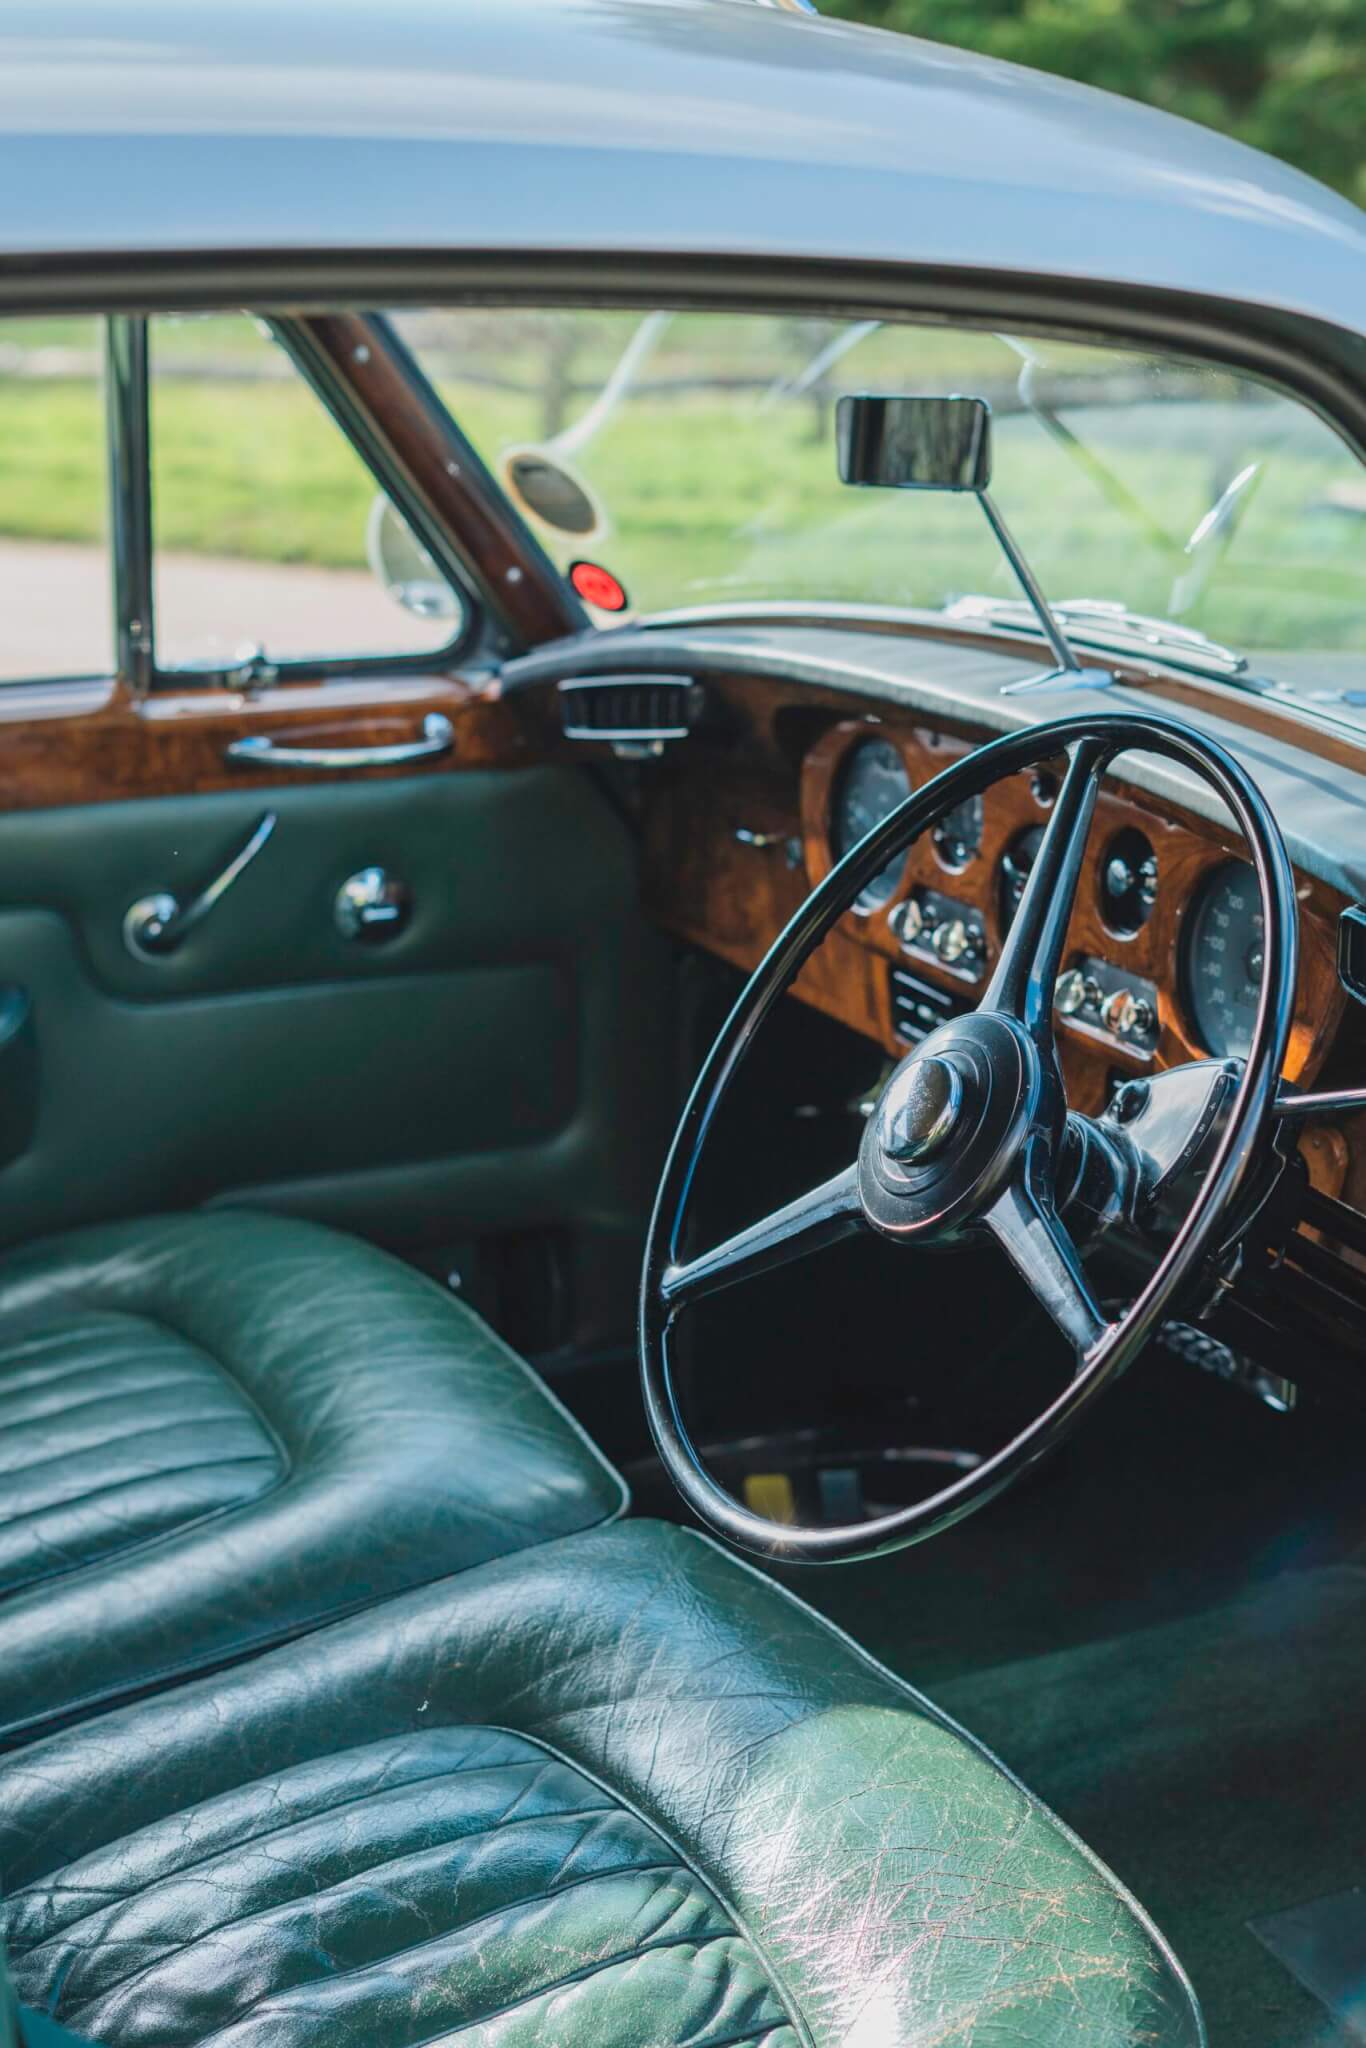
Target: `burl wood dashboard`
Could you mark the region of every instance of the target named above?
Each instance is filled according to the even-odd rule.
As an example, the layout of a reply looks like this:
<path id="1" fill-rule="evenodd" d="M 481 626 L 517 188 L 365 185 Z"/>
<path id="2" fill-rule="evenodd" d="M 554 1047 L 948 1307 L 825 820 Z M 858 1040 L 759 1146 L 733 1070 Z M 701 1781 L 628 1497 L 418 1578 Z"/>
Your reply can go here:
<path id="1" fill-rule="evenodd" d="M 871 737 L 891 742 L 916 788 L 992 735 L 872 699 L 750 676 L 708 677 L 707 690 L 719 699 L 727 743 L 679 747 L 661 764 L 645 810 L 645 892 L 650 914 L 677 936 L 750 970 L 836 857 L 833 820 L 839 778 L 851 750 Z M 1182 932 L 1208 876 L 1246 853 L 1237 834 L 1111 779 L 1100 799 L 1064 954 L 1064 967 L 1101 974 L 1103 997 L 1133 989 L 1151 998 L 1151 1017 L 1135 1037 L 1107 1027 L 1092 1002 L 1083 1014 L 1056 1017 L 1069 1103 L 1088 1114 L 1100 1111 L 1117 1079 L 1205 1057 L 1181 980 Z M 807 965 L 793 994 L 878 1043 L 890 1059 L 906 1051 L 907 1033 L 897 1008 L 898 973 L 966 1008 L 978 1000 L 999 950 L 1009 912 L 1008 857 L 1031 829 L 1045 825 L 1056 783 L 1031 771 L 998 784 L 983 796 L 977 844 L 966 860 L 947 859 L 928 832 L 909 850 L 890 893 L 876 906 L 850 911 Z M 1363 1039 L 1360 1072 L 1366 1076 L 1366 1041 L 1336 973 L 1337 921 L 1345 900 L 1316 878 L 1299 873 L 1301 979 L 1285 1078 L 1303 1085 L 1315 1080 L 1346 1032 Z M 1157 888 L 1141 922 L 1123 930 L 1107 919 L 1101 881 L 1109 851 L 1124 833 L 1140 832 L 1156 855 Z M 1366 1209 L 1366 1119 L 1356 1128 L 1307 1127 L 1302 1145 L 1315 1187 Z M 912 899 L 934 905 L 946 897 L 973 927 L 976 957 L 965 963 L 942 960 L 925 938 L 906 946 L 905 904 Z"/>

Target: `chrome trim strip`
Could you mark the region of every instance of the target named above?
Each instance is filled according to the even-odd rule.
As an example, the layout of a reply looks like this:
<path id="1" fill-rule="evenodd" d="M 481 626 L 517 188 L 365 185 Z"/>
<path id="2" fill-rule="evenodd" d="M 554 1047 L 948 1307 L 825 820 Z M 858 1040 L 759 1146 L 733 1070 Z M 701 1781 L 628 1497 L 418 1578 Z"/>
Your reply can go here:
<path id="1" fill-rule="evenodd" d="M 153 682 L 153 593 L 150 485 L 150 442 L 148 400 L 148 335 L 146 318 L 115 316 L 108 320 L 105 327 L 106 431 L 109 472 L 109 511 L 117 673 L 135 695 L 146 695 Z"/>

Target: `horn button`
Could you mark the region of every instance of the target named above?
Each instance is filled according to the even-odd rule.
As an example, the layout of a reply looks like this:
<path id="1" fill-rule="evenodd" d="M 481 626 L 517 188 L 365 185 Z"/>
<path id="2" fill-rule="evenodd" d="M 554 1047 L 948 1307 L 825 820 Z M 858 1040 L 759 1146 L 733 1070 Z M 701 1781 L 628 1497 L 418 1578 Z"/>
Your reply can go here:
<path id="1" fill-rule="evenodd" d="M 893 1072 L 865 1129 L 859 1156 L 860 1197 L 870 1224 L 893 1237 L 950 1235 L 990 1206 L 1009 1177 L 1039 1106 L 1042 1084 L 1040 1061 L 1031 1041 L 1011 1018 L 980 1011 L 943 1025 L 920 1044 Z"/>

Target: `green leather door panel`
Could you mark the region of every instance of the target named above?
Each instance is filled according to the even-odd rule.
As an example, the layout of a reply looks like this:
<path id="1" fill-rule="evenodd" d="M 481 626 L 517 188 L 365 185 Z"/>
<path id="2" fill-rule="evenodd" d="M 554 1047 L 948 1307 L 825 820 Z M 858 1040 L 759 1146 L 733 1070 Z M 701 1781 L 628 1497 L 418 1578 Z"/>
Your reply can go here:
<path id="1" fill-rule="evenodd" d="M 525 1226 L 575 1227 L 627 1243 L 638 1228 L 667 1114 L 664 963 L 637 914 L 635 860 L 628 834 L 585 776 L 567 768 L 298 787 L 13 814 L 0 819 L 0 984 L 28 993 L 32 1013 L 12 1059 L 0 1049 L 0 1245 L 91 1219 L 240 1198 L 334 1222 L 399 1246 Z M 161 888 L 187 900 L 219 873 L 269 808 L 279 821 L 264 850 L 175 954 L 145 962 L 127 951 L 121 925 L 132 901 Z M 412 889 L 412 920 L 398 936 L 373 946 L 342 938 L 332 918 L 336 891 L 351 873 L 381 864 Z"/>

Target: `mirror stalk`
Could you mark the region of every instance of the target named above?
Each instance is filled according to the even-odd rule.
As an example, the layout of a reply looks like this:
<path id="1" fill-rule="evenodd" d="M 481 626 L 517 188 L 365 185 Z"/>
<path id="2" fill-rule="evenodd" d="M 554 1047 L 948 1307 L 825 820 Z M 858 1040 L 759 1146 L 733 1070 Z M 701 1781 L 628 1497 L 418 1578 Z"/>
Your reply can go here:
<path id="1" fill-rule="evenodd" d="M 1059 669 L 1081 674 L 1082 666 L 1064 633 L 1029 565 L 987 488 L 977 492 L 980 505 L 994 534 L 1033 610 L 1052 650 Z"/>
<path id="2" fill-rule="evenodd" d="M 991 411 L 980 397 L 868 394 L 843 395 L 836 407 L 837 452 L 841 481 L 854 487 L 936 491 L 975 496 L 1058 664 L 1054 670 L 1004 686 L 1001 695 L 1047 688 L 1112 688 L 1115 677 L 1107 670 L 1082 665 L 991 495 Z"/>
<path id="3" fill-rule="evenodd" d="M 1037 690 L 1073 687 L 1112 688 L 1115 679 L 1110 671 L 1082 665 L 1070 644 L 1061 623 L 1048 602 L 1029 565 L 988 490 L 983 488 L 975 494 L 998 542 L 1037 619 L 1057 663 L 1056 669 L 1003 686 L 1000 694 L 1025 694 Z"/>

